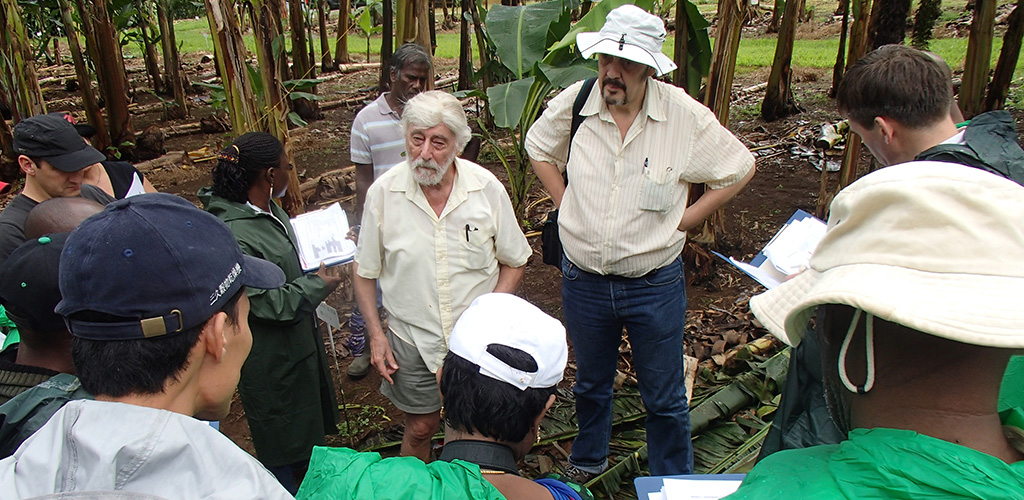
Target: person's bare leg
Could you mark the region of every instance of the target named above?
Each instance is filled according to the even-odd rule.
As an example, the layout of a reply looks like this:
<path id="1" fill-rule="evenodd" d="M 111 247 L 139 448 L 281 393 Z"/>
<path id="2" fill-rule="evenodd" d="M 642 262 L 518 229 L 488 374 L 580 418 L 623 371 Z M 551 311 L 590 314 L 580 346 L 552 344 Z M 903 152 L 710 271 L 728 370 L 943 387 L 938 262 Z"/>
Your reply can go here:
<path id="1" fill-rule="evenodd" d="M 400 452 L 401 456 L 414 456 L 421 459 L 426 463 L 430 462 L 431 444 L 431 438 L 438 431 L 440 422 L 440 410 L 427 414 L 406 414 L 406 422 Z"/>

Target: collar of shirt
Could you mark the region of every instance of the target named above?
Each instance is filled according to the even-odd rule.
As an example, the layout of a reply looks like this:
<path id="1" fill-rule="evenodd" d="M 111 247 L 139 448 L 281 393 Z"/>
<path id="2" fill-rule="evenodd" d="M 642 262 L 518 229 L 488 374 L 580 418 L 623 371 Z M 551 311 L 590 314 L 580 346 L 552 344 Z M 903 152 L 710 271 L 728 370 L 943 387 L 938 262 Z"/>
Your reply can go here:
<path id="1" fill-rule="evenodd" d="M 484 186 L 475 175 L 462 175 L 465 169 L 461 168 L 461 159 L 457 157 L 454 161 L 455 176 L 452 188 L 445 207 L 439 218 L 427 200 L 419 184 L 412 173 L 408 160 L 392 168 L 403 168 L 399 173 L 401 177 L 399 181 L 392 184 L 391 191 L 396 192 L 404 192 L 407 198 L 435 220 L 440 220 L 466 200 L 469 192 L 481 190 Z"/>
<path id="2" fill-rule="evenodd" d="M 377 108 L 381 115 L 391 115 L 398 116 L 397 112 L 391 109 L 389 104 L 387 100 L 387 96 L 391 93 L 388 92 L 381 94 L 377 101 Z"/>

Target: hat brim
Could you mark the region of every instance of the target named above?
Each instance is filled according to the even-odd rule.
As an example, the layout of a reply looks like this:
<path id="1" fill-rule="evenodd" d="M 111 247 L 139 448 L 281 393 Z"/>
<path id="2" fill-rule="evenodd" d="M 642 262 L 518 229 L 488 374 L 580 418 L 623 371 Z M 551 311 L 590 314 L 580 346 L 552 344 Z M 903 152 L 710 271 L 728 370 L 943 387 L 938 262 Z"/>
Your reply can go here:
<path id="1" fill-rule="evenodd" d="M 810 269 L 766 292 L 751 298 L 750 306 L 755 315 L 772 334 L 789 345 L 796 346 L 802 339 L 807 323 L 818 305 L 841 304 L 857 308 L 883 319 L 925 333 L 962 343 L 1000 348 L 1024 348 L 1024 308 L 1019 307 L 1020 292 L 1024 287 L 1024 278 L 987 275 L 927 272 L 898 266 L 862 263 L 844 266 L 821 272 Z"/>
<path id="2" fill-rule="evenodd" d="M 96 149 L 83 143 L 86 147 L 77 151 L 55 156 L 45 156 L 41 158 L 55 168 L 63 172 L 69 173 L 79 171 L 87 167 L 100 162 L 106 160 L 106 157 Z"/>
<path id="3" fill-rule="evenodd" d="M 596 53 L 608 54 L 643 64 L 654 68 L 658 77 L 677 68 L 676 64 L 664 54 L 660 52 L 652 53 L 645 49 L 627 42 L 620 44 L 619 39 L 612 39 L 598 32 L 581 32 L 576 35 L 576 44 L 582 56 L 587 59 Z"/>
<path id="4" fill-rule="evenodd" d="M 273 289 L 278 288 L 284 285 L 286 278 L 284 272 L 275 264 L 259 258 L 243 255 L 243 263 L 242 284 L 248 287 L 263 289 Z"/>

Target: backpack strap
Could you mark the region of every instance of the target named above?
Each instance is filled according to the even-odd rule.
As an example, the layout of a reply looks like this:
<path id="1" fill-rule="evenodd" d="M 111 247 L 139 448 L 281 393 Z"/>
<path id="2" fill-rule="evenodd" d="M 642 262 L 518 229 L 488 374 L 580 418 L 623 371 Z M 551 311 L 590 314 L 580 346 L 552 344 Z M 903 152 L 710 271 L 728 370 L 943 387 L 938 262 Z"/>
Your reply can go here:
<path id="1" fill-rule="evenodd" d="M 572 141 L 577 131 L 585 119 L 581 112 L 589 96 L 596 81 L 596 77 L 591 77 L 585 80 L 573 104 L 573 113 L 570 134 L 570 145 L 567 157 L 567 165 L 568 163 L 568 158 L 571 157 Z"/>

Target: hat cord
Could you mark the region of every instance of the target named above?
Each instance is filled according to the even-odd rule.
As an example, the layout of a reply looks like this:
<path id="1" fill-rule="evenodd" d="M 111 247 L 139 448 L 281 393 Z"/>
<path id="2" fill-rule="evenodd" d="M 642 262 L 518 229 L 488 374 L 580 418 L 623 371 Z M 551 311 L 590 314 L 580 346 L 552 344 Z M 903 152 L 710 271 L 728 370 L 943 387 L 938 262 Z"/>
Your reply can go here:
<path id="1" fill-rule="evenodd" d="M 849 328 L 840 349 L 838 365 L 840 378 L 845 387 L 850 391 L 859 394 L 865 394 L 872 389 L 875 381 L 874 356 L 873 333 L 873 325 L 874 315 L 867 312 L 866 327 L 866 365 L 867 373 L 865 383 L 860 386 L 855 386 L 850 380 L 846 372 L 846 361 L 847 353 L 861 315 L 862 310 L 856 309 Z"/>

